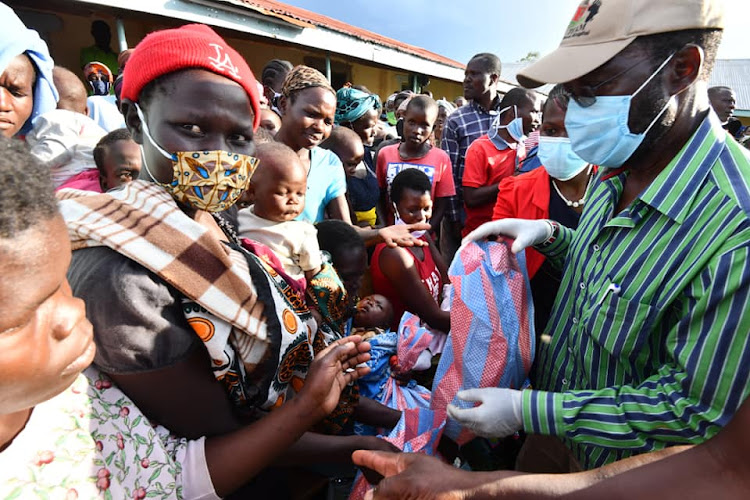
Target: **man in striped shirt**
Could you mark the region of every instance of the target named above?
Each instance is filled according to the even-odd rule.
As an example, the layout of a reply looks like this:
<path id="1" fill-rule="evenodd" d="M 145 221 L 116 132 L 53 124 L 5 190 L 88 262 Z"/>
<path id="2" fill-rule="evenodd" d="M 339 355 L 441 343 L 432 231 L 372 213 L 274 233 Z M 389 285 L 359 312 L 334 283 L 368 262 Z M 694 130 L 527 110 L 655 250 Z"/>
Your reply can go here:
<path id="1" fill-rule="evenodd" d="M 483 404 L 472 409 L 449 407 L 449 414 L 481 434 L 503 436 L 518 430 L 561 437 L 585 468 L 597 467 L 629 456 L 678 444 L 695 444 L 707 440 L 727 424 L 750 390 L 750 159 L 746 151 L 724 133 L 707 100 L 707 82 L 722 33 L 723 6 L 716 0 L 602 0 L 593 16 L 586 10 L 591 1 L 583 1 L 558 50 L 525 69 L 517 79 L 528 88 L 547 82 L 564 82 L 572 97 L 565 124 L 574 151 L 588 162 L 604 166 L 592 189 L 576 232 L 547 221 L 502 220 L 485 224 L 467 238 L 476 239 L 499 233 L 515 238 L 514 252 L 533 244 L 565 271 L 551 319 L 543 334 L 550 341 L 540 349 L 536 390 L 481 389 L 458 395 Z"/>

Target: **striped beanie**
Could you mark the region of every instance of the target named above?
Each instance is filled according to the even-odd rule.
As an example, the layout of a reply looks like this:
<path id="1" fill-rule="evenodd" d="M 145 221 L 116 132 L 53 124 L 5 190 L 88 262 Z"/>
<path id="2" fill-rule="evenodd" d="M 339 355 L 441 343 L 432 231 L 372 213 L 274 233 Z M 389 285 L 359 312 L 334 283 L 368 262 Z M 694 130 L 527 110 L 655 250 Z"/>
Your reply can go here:
<path id="1" fill-rule="evenodd" d="M 146 36 L 135 48 L 129 58 L 124 71 L 121 98 L 137 102 L 141 91 L 149 83 L 158 77 L 184 69 L 204 69 L 225 77 L 236 82 L 243 87 L 249 97 L 254 114 L 254 130 L 258 127 L 260 120 L 260 108 L 257 82 L 245 59 L 231 47 L 211 28 L 201 24 L 190 24 L 179 28 L 157 31 Z"/>

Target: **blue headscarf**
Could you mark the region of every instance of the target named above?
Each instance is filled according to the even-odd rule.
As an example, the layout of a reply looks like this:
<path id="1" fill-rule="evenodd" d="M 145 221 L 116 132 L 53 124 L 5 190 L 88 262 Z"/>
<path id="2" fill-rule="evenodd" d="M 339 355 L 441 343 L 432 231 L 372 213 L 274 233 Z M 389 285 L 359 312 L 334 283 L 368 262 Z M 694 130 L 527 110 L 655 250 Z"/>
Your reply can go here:
<path id="1" fill-rule="evenodd" d="M 58 93 L 53 83 L 52 72 L 54 62 L 49 53 L 46 43 L 41 39 L 36 31 L 27 28 L 11 8 L 0 2 L 0 75 L 4 72 L 10 62 L 17 56 L 25 53 L 35 65 L 36 80 L 33 92 L 33 107 L 32 114 L 20 130 L 20 134 L 26 134 L 31 130 L 34 119 L 41 114 L 56 108 Z"/>
<path id="2" fill-rule="evenodd" d="M 376 95 L 349 87 L 345 87 L 340 89 L 336 92 L 337 102 L 335 117 L 335 123 L 338 125 L 344 123 L 351 123 L 355 121 L 372 109 L 379 110 L 381 106 L 380 98 Z"/>

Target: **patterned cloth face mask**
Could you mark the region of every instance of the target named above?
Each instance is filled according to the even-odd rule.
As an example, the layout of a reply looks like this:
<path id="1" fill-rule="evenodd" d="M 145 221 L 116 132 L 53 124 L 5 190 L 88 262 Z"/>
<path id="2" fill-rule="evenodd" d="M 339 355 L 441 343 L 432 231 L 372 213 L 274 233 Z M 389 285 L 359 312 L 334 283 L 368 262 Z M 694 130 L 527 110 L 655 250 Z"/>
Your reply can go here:
<path id="1" fill-rule="evenodd" d="M 141 121 L 144 135 L 155 148 L 173 163 L 173 173 L 171 183 L 160 183 L 151 173 L 144 155 L 143 156 L 143 166 L 153 181 L 165 188 L 177 202 L 193 208 L 210 212 L 218 212 L 226 210 L 235 204 L 247 186 L 250 179 L 260 160 L 249 155 L 233 153 L 221 150 L 209 151 L 192 151 L 169 153 L 156 143 L 150 133 L 144 116 L 139 106 L 135 103 L 136 111 Z"/>

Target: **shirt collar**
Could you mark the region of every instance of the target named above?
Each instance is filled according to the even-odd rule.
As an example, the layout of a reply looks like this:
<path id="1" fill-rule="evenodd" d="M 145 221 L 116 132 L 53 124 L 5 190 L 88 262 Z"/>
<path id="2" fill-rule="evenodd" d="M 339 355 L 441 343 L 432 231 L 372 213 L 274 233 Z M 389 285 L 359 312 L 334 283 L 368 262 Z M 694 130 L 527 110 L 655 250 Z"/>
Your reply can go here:
<path id="1" fill-rule="evenodd" d="M 479 103 L 472 99 L 469 104 L 475 111 L 479 113 L 486 114 L 495 115 L 498 111 L 499 106 L 501 100 L 498 93 L 490 105 L 489 111 L 482 107 Z"/>
<path id="2" fill-rule="evenodd" d="M 703 183 L 725 146 L 726 136 L 717 117 L 712 113 L 708 114 L 691 138 L 669 164 L 644 191 L 639 197 L 641 201 L 647 204 L 677 222 L 682 223 L 686 218 L 692 206 L 692 201 L 697 195 Z"/>
<path id="3" fill-rule="evenodd" d="M 496 128 L 495 130 L 489 130 L 488 137 L 497 150 L 501 151 L 510 148 L 510 145 L 500 136 L 499 132 Z"/>

